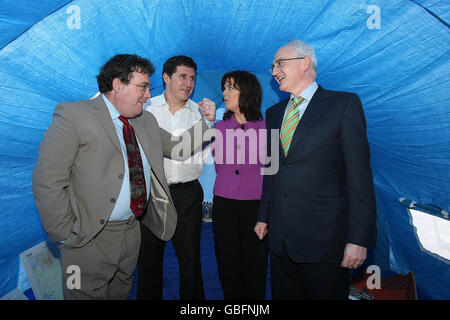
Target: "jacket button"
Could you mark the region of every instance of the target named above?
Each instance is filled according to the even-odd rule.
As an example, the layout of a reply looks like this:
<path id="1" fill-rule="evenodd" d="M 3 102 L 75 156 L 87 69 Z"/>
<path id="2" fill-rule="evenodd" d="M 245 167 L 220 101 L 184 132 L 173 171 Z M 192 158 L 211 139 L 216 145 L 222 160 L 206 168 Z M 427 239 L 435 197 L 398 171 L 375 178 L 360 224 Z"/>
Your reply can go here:
<path id="1" fill-rule="evenodd" d="M 122 173 L 118 175 L 119 179 L 123 179 L 124 175 Z"/>
<path id="2" fill-rule="evenodd" d="M 100 221 L 100 225 L 101 223 L 103 225 L 105 222 L 104 218 L 103 220 L 102 218 Z"/>
<path id="3" fill-rule="evenodd" d="M 287 193 L 283 193 L 283 195 L 285 198 L 289 196 L 288 195 Z"/>
<path id="4" fill-rule="evenodd" d="M 113 204 L 114 202 L 115 204 L 116 200 L 115 198 L 111 198 L 110 200 Z"/>
<path id="5" fill-rule="evenodd" d="M 239 175 L 239 170 L 236 170 L 235 173 L 237 175 Z"/>

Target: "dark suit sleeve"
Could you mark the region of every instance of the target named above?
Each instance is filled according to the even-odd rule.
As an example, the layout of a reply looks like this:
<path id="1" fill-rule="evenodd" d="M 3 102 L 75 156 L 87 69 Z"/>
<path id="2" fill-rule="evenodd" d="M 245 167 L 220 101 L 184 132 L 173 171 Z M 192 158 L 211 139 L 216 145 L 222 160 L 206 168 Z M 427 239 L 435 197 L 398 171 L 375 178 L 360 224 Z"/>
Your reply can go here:
<path id="1" fill-rule="evenodd" d="M 262 195 L 260 204 L 259 209 L 257 222 L 261 222 L 268 223 L 269 210 L 270 206 L 273 178 L 273 174 L 269 175 L 264 175 L 263 180 Z M 269 115 L 266 115 L 266 127 L 267 131 L 266 146 L 266 152 L 268 157 L 278 157 L 278 154 L 271 154 L 271 128 L 270 124 Z M 264 166 L 267 168 L 271 166 L 271 161 Z"/>
<path id="2" fill-rule="evenodd" d="M 363 110 L 361 102 L 359 98 L 356 94 L 352 94 L 349 99 L 345 108 L 341 124 L 341 141 L 345 164 L 347 185 L 349 201 L 348 206 L 348 225 L 347 242 L 366 247 L 375 247 L 376 243 L 376 205 L 372 173 L 370 163 L 370 157 L 369 146 L 366 134 L 366 124 Z"/>

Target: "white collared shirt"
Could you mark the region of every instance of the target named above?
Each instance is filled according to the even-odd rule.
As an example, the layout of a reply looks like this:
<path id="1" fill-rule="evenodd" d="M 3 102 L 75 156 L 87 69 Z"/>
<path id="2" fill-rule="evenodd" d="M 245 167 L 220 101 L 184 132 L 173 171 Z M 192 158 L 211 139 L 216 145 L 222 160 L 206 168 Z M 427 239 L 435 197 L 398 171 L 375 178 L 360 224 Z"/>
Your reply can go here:
<path id="1" fill-rule="evenodd" d="M 148 100 L 144 105 L 144 110 L 152 113 L 155 117 L 160 127 L 175 136 L 179 135 L 191 127 L 202 118 L 198 104 L 189 99 L 184 107 L 176 111 L 174 115 L 169 111 L 169 106 L 166 101 L 163 93 Z M 168 184 L 182 183 L 194 180 L 201 176 L 203 169 L 203 165 L 209 154 L 210 151 L 208 147 L 205 151 L 197 153 L 192 157 L 182 162 L 170 159 L 164 158 L 164 166 L 165 174 Z"/>
<path id="2" fill-rule="evenodd" d="M 130 207 L 130 192 L 129 169 L 126 147 L 123 136 L 123 123 L 119 118 L 120 114 L 114 106 L 103 93 L 102 96 L 104 101 L 105 101 L 116 131 L 122 152 L 124 163 L 123 181 L 120 192 L 116 200 L 114 208 L 110 216 L 109 220 L 112 221 L 125 220 L 134 215 Z M 147 199 L 148 200 L 150 193 L 150 182 L 151 168 L 140 143 L 137 137 L 139 147 L 143 166 L 145 181 L 146 183 Z"/>
<path id="3" fill-rule="evenodd" d="M 311 85 L 301 92 L 299 96 L 303 97 L 304 99 L 300 105 L 298 106 L 299 116 L 299 120 L 301 119 L 306 109 L 314 94 L 318 88 L 318 84 L 314 81 Z M 289 108 L 291 104 L 290 102 L 292 98 L 297 97 L 291 93 L 289 103 L 287 104 L 283 118 L 283 122 L 284 124 L 284 119 L 286 116 Z M 281 135 L 281 130 L 280 132 L 280 137 Z"/>

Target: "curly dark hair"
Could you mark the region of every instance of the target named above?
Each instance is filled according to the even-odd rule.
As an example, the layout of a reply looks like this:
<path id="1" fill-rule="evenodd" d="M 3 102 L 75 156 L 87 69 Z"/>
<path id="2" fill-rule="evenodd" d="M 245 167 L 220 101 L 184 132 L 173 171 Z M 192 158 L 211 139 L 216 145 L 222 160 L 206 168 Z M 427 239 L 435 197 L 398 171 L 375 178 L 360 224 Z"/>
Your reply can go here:
<path id="1" fill-rule="evenodd" d="M 245 117 L 247 121 L 252 121 L 261 120 L 263 117 L 261 113 L 262 91 L 261 86 L 256 76 L 251 73 L 246 71 L 237 70 L 226 73 L 222 78 L 221 83 L 222 90 L 224 90 L 226 80 L 233 80 L 234 86 L 240 91 L 239 100 L 239 110 Z M 233 112 L 228 110 L 224 113 L 223 120 L 227 120 L 232 116 Z"/>
<path id="2" fill-rule="evenodd" d="M 132 73 L 135 71 L 142 73 L 148 73 L 150 77 L 155 71 L 154 67 L 150 60 L 139 56 L 135 54 L 121 54 L 113 56 L 109 61 L 107 61 L 101 69 L 99 74 L 97 77 L 98 88 L 101 93 L 109 92 L 114 89 L 112 84 L 114 79 L 118 78 L 124 83 L 128 84 L 131 79 Z"/>

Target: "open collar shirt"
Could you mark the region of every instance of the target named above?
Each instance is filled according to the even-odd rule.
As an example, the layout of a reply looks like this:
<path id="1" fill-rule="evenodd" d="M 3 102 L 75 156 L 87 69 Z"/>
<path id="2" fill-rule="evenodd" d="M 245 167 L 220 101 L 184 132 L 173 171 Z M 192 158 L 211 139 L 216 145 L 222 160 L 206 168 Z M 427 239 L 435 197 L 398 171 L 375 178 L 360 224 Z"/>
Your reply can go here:
<path id="1" fill-rule="evenodd" d="M 176 137 L 191 127 L 202 118 L 198 104 L 190 99 L 187 101 L 186 105 L 172 114 L 166 101 L 163 93 L 148 100 L 144 105 L 144 110 L 152 113 L 155 117 L 160 127 L 169 132 Z M 210 148 L 207 148 L 203 151 L 198 153 L 182 162 L 170 159 L 164 158 L 164 168 L 167 181 L 169 185 L 173 184 L 186 182 L 194 180 L 200 177 L 203 171 L 203 166 L 210 152 Z"/>

